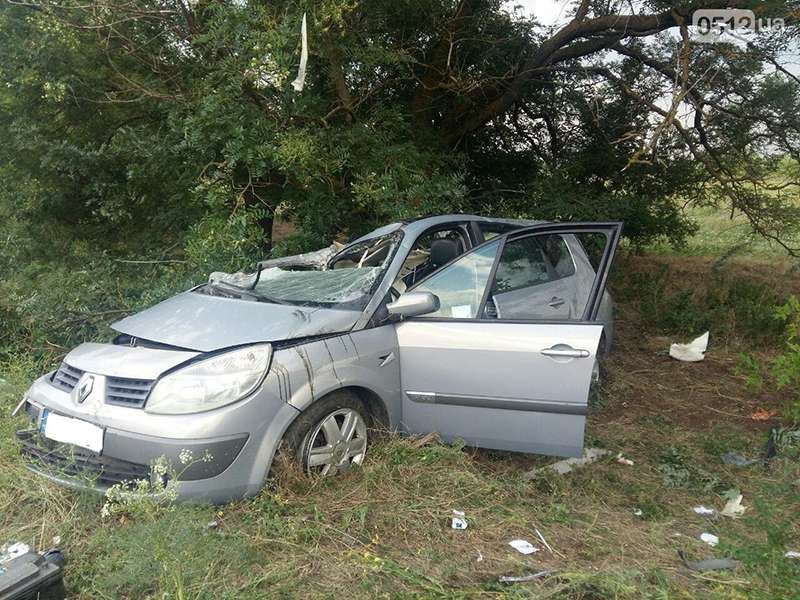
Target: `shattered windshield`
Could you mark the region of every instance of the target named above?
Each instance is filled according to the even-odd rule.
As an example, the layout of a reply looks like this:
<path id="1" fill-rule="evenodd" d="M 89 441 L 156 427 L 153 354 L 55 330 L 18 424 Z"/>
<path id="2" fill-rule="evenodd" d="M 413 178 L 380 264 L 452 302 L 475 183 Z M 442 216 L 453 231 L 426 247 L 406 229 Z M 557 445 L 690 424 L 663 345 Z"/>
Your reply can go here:
<path id="1" fill-rule="evenodd" d="M 260 270 L 254 273 L 213 273 L 208 284 L 197 290 L 201 293 L 273 303 L 355 309 L 360 310 L 364 308 L 393 258 L 402 235 L 399 231 L 388 235 L 375 238 L 350 246 L 332 256 L 326 264 L 320 262 L 316 252 L 262 263 Z"/>

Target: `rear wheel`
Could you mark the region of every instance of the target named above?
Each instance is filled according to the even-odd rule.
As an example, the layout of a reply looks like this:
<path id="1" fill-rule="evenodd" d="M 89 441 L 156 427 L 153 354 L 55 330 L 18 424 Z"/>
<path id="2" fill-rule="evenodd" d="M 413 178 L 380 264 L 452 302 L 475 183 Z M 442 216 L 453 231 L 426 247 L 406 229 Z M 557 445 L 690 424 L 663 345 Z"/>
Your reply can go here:
<path id="1" fill-rule="evenodd" d="M 367 427 L 369 422 L 363 402 L 352 394 L 347 392 L 336 392 L 313 404 L 295 421 L 287 432 L 285 440 L 295 460 L 307 474 L 327 476 L 348 471 L 354 466 L 362 464 L 366 454 L 368 439 Z"/>

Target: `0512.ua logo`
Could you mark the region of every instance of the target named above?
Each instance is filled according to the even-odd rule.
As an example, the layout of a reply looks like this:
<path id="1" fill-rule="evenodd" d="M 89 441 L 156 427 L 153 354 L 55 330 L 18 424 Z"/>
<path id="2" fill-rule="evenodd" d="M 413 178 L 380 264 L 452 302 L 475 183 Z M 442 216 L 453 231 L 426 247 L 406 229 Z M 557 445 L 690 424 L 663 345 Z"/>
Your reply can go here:
<path id="1" fill-rule="evenodd" d="M 728 8 L 723 9 L 701 9 L 693 12 L 691 37 L 692 41 L 707 43 L 729 43 L 736 40 L 748 42 L 747 35 L 768 30 L 775 31 L 783 30 L 785 26 L 784 18 L 757 17 L 752 10 Z"/>

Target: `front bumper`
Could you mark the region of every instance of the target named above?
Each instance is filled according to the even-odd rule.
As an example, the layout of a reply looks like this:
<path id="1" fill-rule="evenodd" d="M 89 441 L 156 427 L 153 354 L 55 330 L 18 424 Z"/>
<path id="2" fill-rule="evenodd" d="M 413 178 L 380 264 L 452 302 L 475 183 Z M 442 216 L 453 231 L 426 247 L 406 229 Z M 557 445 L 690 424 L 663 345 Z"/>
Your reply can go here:
<path id="1" fill-rule="evenodd" d="M 51 385 L 45 376 L 36 381 L 28 392 L 24 407 L 31 420 L 31 428 L 17 433 L 21 451 L 31 470 L 59 484 L 101 492 L 118 483 L 144 479 L 150 481 L 164 474 L 153 474 L 152 463 L 166 459 L 170 466 L 167 477 L 175 479 L 179 498 L 218 502 L 256 493 L 262 486 L 276 448 L 286 428 L 297 414 L 297 410 L 279 399 L 269 397 L 261 390 L 249 398 L 231 406 L 197 415 L 168 416 L 147 414 L 141 409 L 104 405 L 76 406 L 67 394 Z M 39 433 L 39 426 L 44 408 L 53 413 L 88 421 L 103 428 L 103 449 L 99 454 L 73 445 L 52 442 Z"/>
<path id="2" fill-rule="evenodd" d="M 20 452 L 26 459 L 31 470 L 53 480 L 83 489 L 91 489 L 102 491 L 116 484 L 151 478 L 151 470 L 149 465 L 116 459 L 74 446 L 54 443 L 46 439 L 35 429 L 17 431 L 16 436 L 20 444 Z"/>
<path id="3" fill-rule="evenodd" d="M 96 486 L 100 491 L 115 484 L 143 479 L 152 480 L 151 466 L 157 459 L 165 460 L 173 467 L 175 479 L 179 481 L 192 481 L 216 477 L 230 467 L 244 446 L 249 436 L 245 434 L 230 437 L 188 441 L 145 436 L 107 429 L 104 436 L 104 447 L 102 453 L 96 453 L 77 446 L 55 443 L 45 438 L 36 429 L 17 431 L 17 438 L 21 444 L 21 453 L 28 458 L 33 469 L 56 474 L 78 477 L 96 482 Z"/>

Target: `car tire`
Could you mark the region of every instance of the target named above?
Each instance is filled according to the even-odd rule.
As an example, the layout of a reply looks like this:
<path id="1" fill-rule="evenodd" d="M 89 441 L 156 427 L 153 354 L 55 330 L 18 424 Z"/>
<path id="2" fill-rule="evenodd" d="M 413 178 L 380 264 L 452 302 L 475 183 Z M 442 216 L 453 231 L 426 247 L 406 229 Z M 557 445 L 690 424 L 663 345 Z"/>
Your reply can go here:
<path id="1" fill-rule="evenodd" d="M 364 404 L 358 397 L 348 391 L 337 391 L 314 403 L 297 418 L 288 429 L 284 437 L 285 446 L 291 457 L 300 467 L 305 474 L 312 475 L 330 476 L 349 471 L 353 467 L 362 464 L 366 454 L 368 443 L 368 428 L 371 422 Z"/>

